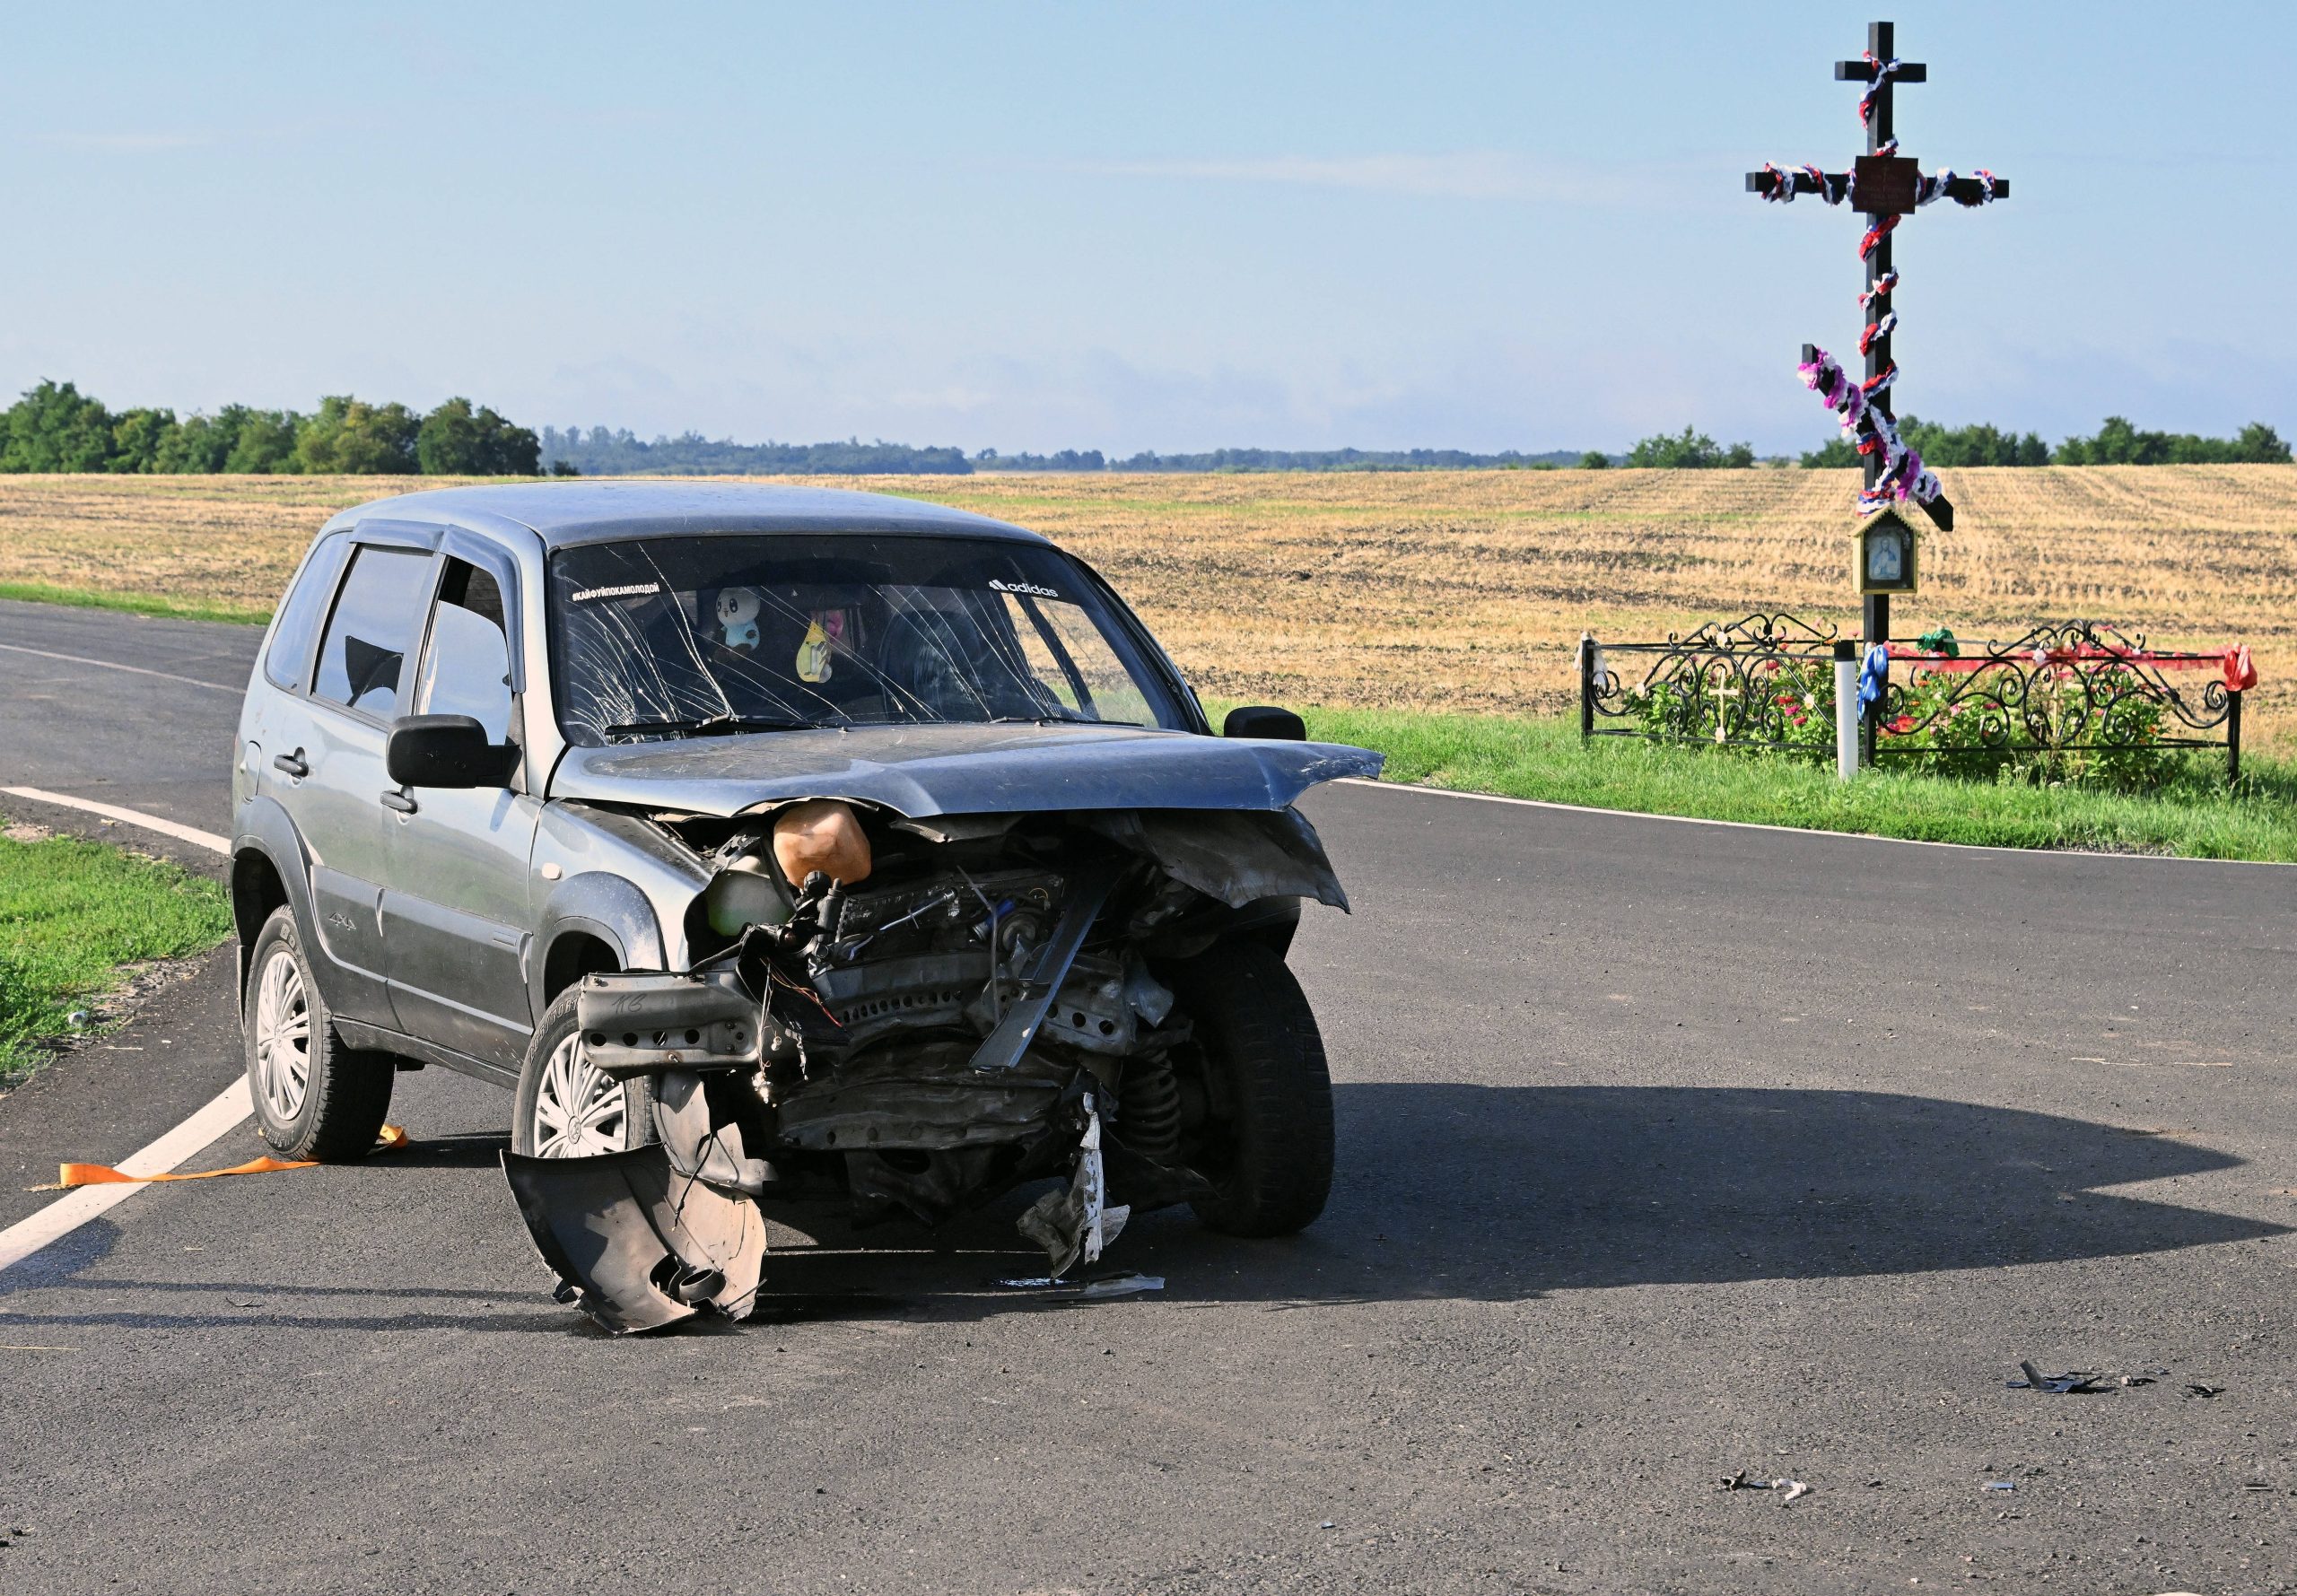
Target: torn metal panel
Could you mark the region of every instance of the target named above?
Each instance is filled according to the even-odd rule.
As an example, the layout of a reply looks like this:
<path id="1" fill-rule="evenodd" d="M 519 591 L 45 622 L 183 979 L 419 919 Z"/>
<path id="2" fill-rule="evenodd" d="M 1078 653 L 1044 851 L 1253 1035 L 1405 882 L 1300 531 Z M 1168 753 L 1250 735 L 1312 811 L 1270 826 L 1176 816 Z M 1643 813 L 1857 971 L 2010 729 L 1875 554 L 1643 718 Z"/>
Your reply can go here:
<path id="1" fill-rule="evenodd" d="M 1270 897 L 1307 897 L 1346 911 L 1349 902 L 1314 829 L 1296 808 L 1206 811 L 1189 809 L 1158 809 L 1097 814 L 1083 818 L 1101 833 L 1155 859 L 1170 876 L 1236 909 Z"/>
<path id="2" fill-rule="evenodd" d="M 1082 1102 L 1085 1121 L 1068 1187 L 1046 1193 L 1016 1221 L 1020 1234 L 1047 1250 L 1052 1277 L 1062 1277 L 1078 1265 L 1097 1261 L 1105 1247 L 1122 1232 L 1131 1213 L 1126 1206 L 1108 1206 L 1101 1141 L 1101 1123 L 1092 1094 L 1087 1094 Z"/>
<path id="3" fill-rule="evenodd" d="M 616 1078 L 668 1069 L 704 1070 L 754 1069 L 761 1060 L 761 1007 L 731 970 L 698 973 L 649 972 L 601 972 L 587 975 L 580 985 L 577 1006 L 587 1060 L 603 1072 Z"/>
<path id="4" fill-rule="evenodd" d="M 570 1295 L 591 1320 L 616 1336 L 656 1330 L 694 1317 L 705 1309 L 736 1318 L 748 1312 L 760 1284 L 766 1237 L 764 1217 L 753 1203 L 676 1173 L 663 1147 L 653 1146 L 591 1158 L 540 1159 L 503 1152 L 502 1167 L 537 1250 L 562 1282 L 561 1301 Z"/>

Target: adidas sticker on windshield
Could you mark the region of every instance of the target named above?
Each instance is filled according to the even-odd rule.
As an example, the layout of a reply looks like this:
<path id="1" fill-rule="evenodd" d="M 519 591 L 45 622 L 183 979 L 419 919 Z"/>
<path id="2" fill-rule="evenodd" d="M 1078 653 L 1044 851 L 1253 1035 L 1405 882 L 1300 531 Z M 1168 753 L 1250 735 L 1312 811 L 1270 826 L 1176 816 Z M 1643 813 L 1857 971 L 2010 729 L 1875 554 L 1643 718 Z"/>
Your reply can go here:
<path id="1" fill-rule="evenodd" d="M 1050 588 L 1025 582 L 1009 582 L 997 579 L 991 579 L 987 584 L 991 589 L 1006 593 L 1058 599 L 1061 597 L 1058 591 Z"/>

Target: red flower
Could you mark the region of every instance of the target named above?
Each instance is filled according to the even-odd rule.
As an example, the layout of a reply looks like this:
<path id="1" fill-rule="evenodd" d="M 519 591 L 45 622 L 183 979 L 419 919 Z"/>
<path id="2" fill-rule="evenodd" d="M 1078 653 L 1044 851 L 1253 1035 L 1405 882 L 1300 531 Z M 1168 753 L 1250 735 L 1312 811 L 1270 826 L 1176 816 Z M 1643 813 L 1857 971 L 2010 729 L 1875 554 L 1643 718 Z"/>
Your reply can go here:
<path id="1" fill-rule="evenodd" d="M 1908 714 L 1903 714 L 1890 722 L 1890 729 L 1895 733 L 1906 733 L 1914 729 L 1916 723 L 1914 718 Z"/>

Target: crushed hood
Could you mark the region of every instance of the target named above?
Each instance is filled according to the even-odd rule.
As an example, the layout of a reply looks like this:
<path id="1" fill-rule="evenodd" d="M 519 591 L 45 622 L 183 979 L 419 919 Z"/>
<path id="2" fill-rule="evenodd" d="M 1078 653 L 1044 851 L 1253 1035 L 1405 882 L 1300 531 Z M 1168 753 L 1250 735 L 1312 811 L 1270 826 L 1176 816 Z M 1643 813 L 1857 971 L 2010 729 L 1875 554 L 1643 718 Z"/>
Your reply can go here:
<path id="1" fill-rule="evenodd" d="M 923 725 L 760 733 L 567 750 L 551 781 L 551 797 L 721 815 L 798 798 L 836 798 L 883 806 L 909 816 L 1099 809 L 1280 810 L 1311 786 L 1339 778 L 1376 776 L 1384 756 L 1346 745 L 1228 738 L 1125 726 Z"/>

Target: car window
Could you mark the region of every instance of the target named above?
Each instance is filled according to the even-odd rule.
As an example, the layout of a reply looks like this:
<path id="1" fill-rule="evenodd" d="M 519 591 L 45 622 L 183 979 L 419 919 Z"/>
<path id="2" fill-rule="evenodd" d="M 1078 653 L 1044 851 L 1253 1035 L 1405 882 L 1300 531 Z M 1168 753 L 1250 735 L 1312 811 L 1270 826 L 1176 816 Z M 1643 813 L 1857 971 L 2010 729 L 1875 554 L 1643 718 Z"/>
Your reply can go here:
<path id="1" fill-rule="evenodd" d="M 432 557 L 426 551 L 366 545 L 357 549 L 321 648 L 314 691 L 317 696 L 386 720 L 397 711 L 399 683 L 406 651 L 412 647 L 430 585 Z"/>
<path id="2" fill-rule="evenodd" d="M 509 681 L 510 657 L 502 594 L 493 575 L 461 561 L 447 561 L 415 696 L 415 713 L 469 715 L 478 720 L 497 744 L 509 738 L 513 704 Z"/>
<path id="3" fill-rule="evenodd" d="M 352 543 L 348 536 L 338 533 L 319 544 L 308 560 L 283 606 L 265 657 L 265 676 L 275 686 L 300 692 L 309 676 L 312 648 Z"/>
<path id="4" fill-rule="evenodd" d="M 1156 711 L 1105 635 L 1090 624 L 1077 606 L 1009 593 L 1003 595 L 1009 627 L 1018 641 L 1029 672 L 1062 706 L 1083 718 L 1117 723 L 1156 725 Z"/>
<path id="5" fill-rule="evenodd" d="M 576 745 L 730 730 L 1049 720 L 1186 728 L 1187 724 L 1123 617 L 1082 570 L 1052 548 L 1016 540 L 860 534 L 685 535 L 574 546 L 551 557 L 550 632 L 561 726 Z"/>

